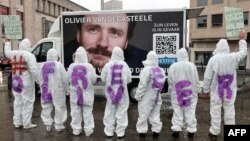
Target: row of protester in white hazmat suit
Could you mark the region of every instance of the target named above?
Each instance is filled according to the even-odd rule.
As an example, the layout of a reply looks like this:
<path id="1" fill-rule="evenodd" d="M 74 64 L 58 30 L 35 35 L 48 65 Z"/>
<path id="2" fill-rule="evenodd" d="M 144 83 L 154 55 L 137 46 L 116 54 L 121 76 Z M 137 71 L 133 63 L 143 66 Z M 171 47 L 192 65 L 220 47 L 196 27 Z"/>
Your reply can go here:
<path id="1" fill-rule="evenodd" d="M 50 49 L 47 53 L 47 61 L 42 64 L 38 70 L 35 57 L 30 52 L 31 42 L 27 39 L 20 41 L 19 50 L 10 51 L 11 45 L 8 41 L 5 44 L 5 52 L 7 57 L 11 58 L 12 62 L 12 77 L 14 101 L 14 110 L 13 123 L 16 128 L 24 127 L 24 129 L 33 128 L 38 125 L 32 124 L 31 120 L 35 98 L 35 81 L 40 85 L 41 91 L 41 102 L 42 110 L 41 117 L 47 131 L 51 131 L 53 123 L 56 131 L 61 131 L 65 129 L 64 123 L 67 119 L 66 94 L 70 94 L 70 103 L 72 120 L 70 124 L 74 135 L 80 135 L 82 131 L 81 121 L 84 125 L 83 129 L 87 137 L 93 134 L 95 125 L 92 112 L 94 103 L 94 85 L 97 79 L 94 68 L 88 61 L 87 53 L 83 47 L 79 47 L 75 54 L 75 60 L 69 67 L 67 72 L 59 61 L 58 52 L 54 49 Z M 221 118 L 221 109 L 223 104 L 225 124 L 235 124 L 235 111 L 234 104 L 236 96 L 236 69 L 240 60 L 246 56 L 247 52 L 247 44 L 245 40 L 245 34 L 241 33 L 239 44 L 239 52 L 230 53 L 229 46 L 226 39 L 222 39 L 218 42 L 214 51 L 214 55 L 209 61 L 204 76 L 203 94 L 210 94 L 210 104 L 211 126 L 209 130 L 209 136 L 214 137 L 220 134 Z M 173 137 L 179 137 L 179 134 L 185 127 L 188 133 L 188 137 L 192 138 L 197 129 L 196 109 L 198 98 L 198 94 L 202 92 L 202 87 L 200 86 L 198 73 L 195 65 L 189 61 L 188 52 L 186 48 L 181 48 L 177 53 L 177 62 L 171 65 L 169 69 L 168 76 L 169 92 L 171 96 L 171 102 L 173 109 L 172 125 L 171 128 Z M 128 124 L 128 116 L 129 100 L 127 84 L 131 82 L 131 71 L 124 59 L 123 50 L 118 47 L 114 47 L 110 61 L 103 68 L 101 74 L 101 79 L 105 84 L 106 108 L 105 108 L 103 121 L 105 134 L 109 139 L 115 135 L 119 138 L 123 138 Z M 147 58 L 143 63 L 144 67 L 140 74 L 140 81 L 135 96 L 138 101 L 138 110 L 139 116 L 136 125 L 136 130 L 140 137 L 144 137 L 148 131 L 148 121 L 151 125 L 151 129 L 153 133 L 153 137 L 158 137 L 163 125 L 160 118 L 160 111 L 162 103 L 161 93 L 166 79 L 166 72 L 158 66 L 158 59 L 157 54 L 153 51 L 149 51 Z M 51 115 L 54 107 L 55 115 L 53 119 Z"/>

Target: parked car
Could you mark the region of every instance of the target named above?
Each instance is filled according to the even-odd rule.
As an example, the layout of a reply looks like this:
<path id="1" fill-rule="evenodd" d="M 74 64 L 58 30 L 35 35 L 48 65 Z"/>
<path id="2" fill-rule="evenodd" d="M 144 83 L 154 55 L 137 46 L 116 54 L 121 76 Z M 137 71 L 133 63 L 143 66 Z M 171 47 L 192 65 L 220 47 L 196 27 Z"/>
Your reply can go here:
<path id="1" fill-rule="evenodd" d="M 6 68 L 7 67 L 11 67 L 11 60 L 9 58 L 5 57 L 4 56 L 2 52 L 0 55 L 0 67 L 2 70 Z"/>

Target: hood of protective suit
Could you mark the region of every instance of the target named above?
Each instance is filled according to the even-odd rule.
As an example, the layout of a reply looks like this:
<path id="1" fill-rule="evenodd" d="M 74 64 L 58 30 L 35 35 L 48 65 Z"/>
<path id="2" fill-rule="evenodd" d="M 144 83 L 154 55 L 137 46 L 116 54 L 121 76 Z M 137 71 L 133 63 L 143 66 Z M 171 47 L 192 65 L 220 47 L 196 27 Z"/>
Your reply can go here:
<path id="1" fill-rule="evenodd" d="M 111 60 L 115 60 L 119 61 L 120 60 L 124 60 L 124 55 L 123 50 L 119 47 L 114 47 L 113 51 L 112 52 Z"/>
<path id="2" fill-rule="evenodd" d="M 178 63 L 180 61 L 188 61 L 189 59 L 188 52 L 187 51 L 184 47 L 180 49 L 177 53 L 177 59 Z"/>
<path id="3" fill-rule="evenodd" d="M 9 42 L 5 42 L 5 46 L 8 47 L 12 48 L 11 47 L 11 43 Z"/>
<path id="4" fill-rule="evenodd" d="M 75 62 L 78 63 L 88 63 L 88 59 L 86 49 L 85 51 L 84 47 L 80 46 L 76 51 L 75 56 Z"/>
<path id="5" fill-rule="evenodd" d="M 51 49 L 49 49 L 47 53 L 47 61 L 53 61 L 51 60 L 56 61 L 58 60 L 58 55 L 57 51 L 53 48 Z"/>
<path id="6" fill-rule="evenodd" d="M 19 45 L 19 50 L 24 50 L 30 52 L 31 50 L 31 41 L 28 39 L 26 38 L 22 40 Z"/>
<path id="7" fill-rule="evenodd" d="M 230 50 L 227 40 L 223 39 L 220 39 L 218 43 L 216 44 L 216 48 L 213 52 L 213 56 L 214 55 L 222 53 L 230 53 Z"/>
<path id="8" fill-rule="evenodd" d="M 150 51 L 147 55 L 147 59 L 146 60 L 142 62 L 144 66 L 149 66 L 147 65 L 152 66 L 158 66 L 158 59 L 157 55 L 154 51 Z"/>

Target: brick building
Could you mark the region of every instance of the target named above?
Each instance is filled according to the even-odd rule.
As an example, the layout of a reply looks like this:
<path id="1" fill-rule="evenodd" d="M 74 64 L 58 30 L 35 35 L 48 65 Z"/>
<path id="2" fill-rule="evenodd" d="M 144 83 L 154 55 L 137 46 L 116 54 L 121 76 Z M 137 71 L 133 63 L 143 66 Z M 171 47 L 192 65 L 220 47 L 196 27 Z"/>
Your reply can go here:
<path id="1" fill-rule="evenodd" d="M 225 20 L 224 7 L 231 7 L 240 8 L 243 10 L 245 30 L 248 35 L 248 45 L 249 47 L 250 27 L 249 19 L 250 19 L 249 13 L 250 9 L 249 4 L 250 6 L 250 0 L 190 0 L 190 8 L 204 7 L 204 9 L 198 18 L 190 19 L 189 35 L 191 51 L 191 61 L 198 66 L 205 66 L 212 55 L 212 51 L 214 50 L 219 39 L 224 38 L 226 39 L 226 25 Z M 238 51 L 238 39 L 227 40 L 230 46 L 231 51 Z M 246 61 L 246 65 L 247 69 L 250 69 L 250 51 L 248 48 L 248 55 Z M 244 61 L 239 65 L 245 65 Z"/>
<path id="2" fill-rule="evenodd" d="M 59 16 L 61 12 L 72 11 L 87 11 L 89 10 L 68 0 L 0 0 L 0 15 L 19 15 L 22 23 L 23 34 L 23 38 L 28 38 L 31 40 L 32 44 L 34 44 L 41 39 L 47 36 L 49 30 L 55 19 Z M 19 41 L 17 40 L 13 40 L 12 42 L 14 49 L 17 48 Z M 0 33 L 1 37 L 0 41 L 3 42 L 3 26 L 1 23 L 1 29 Z M 1 42 L 0 48 L 0 52 L 2 52 L 3 46 Z"/>

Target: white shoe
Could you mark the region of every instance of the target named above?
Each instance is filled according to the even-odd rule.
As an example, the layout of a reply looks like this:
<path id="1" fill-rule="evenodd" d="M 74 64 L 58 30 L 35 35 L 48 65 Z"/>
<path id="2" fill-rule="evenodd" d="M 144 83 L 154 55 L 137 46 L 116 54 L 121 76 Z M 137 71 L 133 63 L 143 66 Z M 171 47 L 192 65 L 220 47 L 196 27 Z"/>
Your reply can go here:
<path id="1" fill-rule="evenodd" d="M 65 129 L 65 127 L 63 126 L 61 126 L 54 129 L 58 132 L 59 132 Z"/>
<path id="2" fill-rule="evenodd" d="M 21 125 L 15 125 L 15 128 L 21 128 L 23 126 Z"/>
<path id="3" fill-rule="evenodd" d="M 81 130 L 79 129 L 73 129 L 73 134 L 77 136 L 81 133 Z"/>
<path id="4" fill-rule="evenodd" d="M 85 135 L 88 137 L 94 133 L 92 132 L 85 132 Z"/>
<path id="5" fill-rule="evenodd" d="M 47 131 L 51 131 L 51 125 L 46 125 L 46 129 Z"/>
<path id="6" fill-rule="evenodd" d="M 24 129 L 29 129 L 37 127 L 37 124 L 30 124 L 26 126 L 24 126 Z"/>

